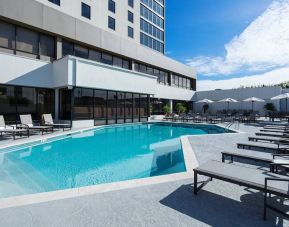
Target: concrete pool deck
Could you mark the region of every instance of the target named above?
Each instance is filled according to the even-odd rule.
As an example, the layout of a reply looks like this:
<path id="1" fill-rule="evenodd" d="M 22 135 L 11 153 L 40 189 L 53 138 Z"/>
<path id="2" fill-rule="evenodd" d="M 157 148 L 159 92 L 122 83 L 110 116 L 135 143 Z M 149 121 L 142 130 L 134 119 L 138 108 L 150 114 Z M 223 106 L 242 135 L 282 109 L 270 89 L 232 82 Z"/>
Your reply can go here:
<path id="1" fill-rule="evenodd" d="M 90 195 L 23 206 L 0 209 L 0 226 L 284 226 L 289 225 L 289 222 L 284 221 L 282 217 L 279 219 L 276 213 L 270 211 L 266 223 L 262 219 L 263 198 L 260 193 L 230 184 L 215 180 L 207 185 L 198 196 L 194 196 L 192 190 L 192 185 L 193 179 L 179 180 L 163 183 Z M 221 159 L 220 151 L 236 150 L 236 142 L 247 141 L 247 137 L 259 129 L 257 127 L 240 125 L 240 130 L 247 133 L 200 136 L 193 136 L 188 138 L 200 164 L 210 159 Z"/>

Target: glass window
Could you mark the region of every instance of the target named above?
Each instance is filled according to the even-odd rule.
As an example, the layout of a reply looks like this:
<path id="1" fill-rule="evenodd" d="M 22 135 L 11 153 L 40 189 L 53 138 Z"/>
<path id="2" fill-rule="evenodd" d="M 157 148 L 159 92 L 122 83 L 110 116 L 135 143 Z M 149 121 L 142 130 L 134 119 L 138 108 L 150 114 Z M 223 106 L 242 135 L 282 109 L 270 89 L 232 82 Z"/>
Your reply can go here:
<path id="1" fill-rule="evenodd" d="M 128 26 L 128 37 L 133 38 L 134 38 L 134 29 L 132 27 Z"/>
<path id="2" fill-rule="evenodd" d="M 113 12 L 114 14 L 116 10 L 115 3 L 113 0 L 108 0 L 108 7 L 109 11 Z"/>
<path id="3" fill-rule="evenodd" d="M 75 88 L 74 91 L 74 119 L 76 120 L 89 119 L 93 119 L 93 101 L 94 103 L 93 96 L 93 89 L 79 88 Z"/>
<path id="4" fill-rule="evenodd" d="M 16 123 L 13 121 L 16 121 L 17 117 L 16 110 L 16 103 L 15 88 L 14 86 L 10 86 L 0 85 L 0 115 L 3 115 L 6 121 L 12 121 L 12 123 Z"/>
<path id="5" fill-rule="evenodd" d="M 107 95 L 107 91 L 101 90 L 94 90 L 94 113 L 95 125 L 97 125 L 106 124 L 107 108 L 106 109 Z"/>
<path id="6" fill-rule="evenodd" d="M 134 94 L 133 97 L 133 116 L 134 122 L 138 122 L 139 121 L 140 113 L 139 111 L 140 107 L 140 95 L 138 94 Z"/>
<path id="7" fill-rule="evenodd" d="M 62 46 L 62 54 L 63 56 L 70 55 L 74 55 L 74 44 L 70 42 L 63 41 Z"/>
<path id="8" fill-rule="evenodd" d="M 107 106 L 107 114 L 108 124 L 112 124 L 116 123 L 116 111 L 117 97 L 117 93 L 112 91 L 108 91 Z"/>
<path id="9" fill-rule="evenodd" d="M 132 23 L 134 22 L 134 14 L 132 12 L 128 11 L 128 21 Z"/>
<path id="10" fill-rule="evenodd" d="M 134 0 L 128 0 L 128 5 L 133 8 L 134 6 Z"/>
<path id="11" fill-rule="evenodd" d="M 60 6 L 60 0 L 48 0 L 48 1 L 57 5 Z"/>
<path id="12" fill-rule="evenodd" d="M 40 55 L 47 56 L 52 57 L 50 58 L 55 58 L 55 41 L 54 37 L 41 34 L 40 37 Z"/>
<path id="13" fill-rule="evenodd" d="M 101 52 L 93 50 L 89 50 L 89 59 L 92 60 L 99 62 L 101 61 Z"/>
<path id="14" fill-rule="evenodd" d="M 146 73 L 147 71 L 147 69 L 145 65 L 140 64 L 139 67 L 139 71 L 143 73 Z"/>
<path id="15" fill-rule="evenodd" d="M 24 28 L 18 27 L 17 30 L 17 39 L 16 48 L 17 50 L 33 54 L 37 55 L 38 53 L 38 49 L 39 45 L 38 44 L 38 40 L 39 36 L 38 33 Z"/>
<path id="16" fill-rule="evenodd" d="M 101 60 L 102 63 L 106 64 L 113 65 L 113 59 L 112 55 L 108 54 L 102 53 Z"/>
<path id="17" fill-rule="evenodd" d="M 141 121 L 145 120 L 146 119 L 147 121 L 148 113 L 148 96 L 146 95 L 140 95 L 140 115 Z"/>
<path id="18" fill-rule="evenodd" d="M 129 93 L 126 93 L 125 96 L 125 112 L 126 122 L 128 123 L 132 122 L 133 114 L 133 94 Z"/>
<path id="19" fill-rule="evenodd" d="M 113 64 L 114 66 L 121 67 L 121 69 L 123 65 L 122 64 L 122 59 L 118 57 L 113 57 Z"/>
<path id="20" fill-rule="evenodd" d="M 0 46 L 3 47 L 11 49 L 15 49 L 15 26 L 4 22 L 0 21 Z"/>
<path id="21" fill-rule="evenodd" d="M 38 118 L 37 117 L 36 100 L 36 90 L 35 88 L 23 87 L 16 87 L 17 106 L 17 113 L 20 114 L 32 114 L 32 118 L 35 119 L 40 119 Z"/>
<path id="22" fill-rule="evenodd" d="M 126 69 L 130 69 L 130 62 L 127 60 L 123 60 L 123 68 Z"/>
<path id="23" fill-rule="evenodd" d="M 125 93 L 123 92 L 118 92 L 117 95 L 117 123 L 124 123 L 125 114 L 124 110 L 125 112 Z"/>
<path id="24" fill-rule="evenodd" d="M 115 30 L 115 19 L 109 16 L 108 19 L 108 27 L 113 30 Z"/>
<path id="25" fill-rule="evenodd" d="M 88 48 L 82 46 L 76 45 L 74 46 L 75 56 L 78 57 L 87 59 L 89 54 L 89 52 Z"/>
<path id="26" fill-rule="evenodd" d="M 91 10 L 90 6 L 82 2 L 81 5 L 81 15 L 86 18 L 91 19 Z"/>
<path id="27" fill-rule="evenodd" d="M 55 107 L 55 94 L 54 90 L 50 89 L 37 89 L 37 109 L 38 119 L 41 119 L 43 113 L 44 114 L 52 114 L 54 117 Z"/>
<path id="28" fill-rule="evenodd" d="M 72 90 L 70 90 L 66 88 L 63 88 L 59 90 L 59 104 L 60 102 L 59 111 L 59 118 L 62 120 L 71 120 L 71 104 Z"/>

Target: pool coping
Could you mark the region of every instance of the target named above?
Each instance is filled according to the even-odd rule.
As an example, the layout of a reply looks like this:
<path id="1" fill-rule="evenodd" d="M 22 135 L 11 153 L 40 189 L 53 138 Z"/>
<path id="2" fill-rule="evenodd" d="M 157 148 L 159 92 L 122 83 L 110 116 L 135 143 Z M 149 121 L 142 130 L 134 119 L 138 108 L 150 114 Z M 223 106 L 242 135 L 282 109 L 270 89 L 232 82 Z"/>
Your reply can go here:
<path id="1" fill-rule="evenodd" d="M 126 189 L 134 188 L 156 184 L 164 183 L 181 180 L 189 179 L 193 179 L 193 171 L 199 164 L 197 158 L 188 138 L 194 136 L 207 136 L 211 134 L 204 134 L 205 135 L 186 135 L 180 137 L 186 169 L 185 172 L 170 174 L 159 176 L 149 177 L 124 181 L 95 185 L 88 186 L 77 188 L 68 189 L 39 193 L 24 195 L 9 197 L 0 199 L 0 209 L 29 205 L 59 200 L 91 195 L 94 194 Z M 99 128 L 103 128 L 103 126 L 98 126 L 91 128 L 78 130 L 73 133 L 85 132 Z M 58 137 L 67 135 L 68 134 L 72 134 L 72 132 L 68 132 L 60 135 L 51 136 L 45 139 Z M 229 133 L 223 133 L 219 135 L 227 134 Z M 41 141 L 40 139 L 36 139 L 36 141 Z M 217 135 L 219 134 L 212 134 L 213 135 Z"/>

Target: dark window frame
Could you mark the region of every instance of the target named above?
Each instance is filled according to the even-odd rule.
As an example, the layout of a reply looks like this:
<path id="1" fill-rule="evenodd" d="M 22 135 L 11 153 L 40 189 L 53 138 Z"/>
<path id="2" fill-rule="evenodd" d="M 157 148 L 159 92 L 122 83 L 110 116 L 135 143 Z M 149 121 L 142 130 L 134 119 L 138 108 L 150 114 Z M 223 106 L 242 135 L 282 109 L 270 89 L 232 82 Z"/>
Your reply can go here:
<path id="1" fill-rule="evenodd" d="M 116 22 L 115 18 L 114 18 L 110 16 L 108 16 L 108 28 L 115 31 L 116 29 Z"/>
<path id="2" fill-rule="evenodd" d="M 108 10 L 113 13 L 116 13 L 116 4 L 114 0 L 108 0 Z"/>
<path id="3" fill-rule="evenodd" d="M 90 20 L 91 18 L 91 6 L 85 3 L 81 2 L 81 16 Z"/>
<path id="4" fill-rule="evenodd" d="M 61 4 L 61 0 L 47 0 L 50 2 L 56 5 L 60 6 Z"/>

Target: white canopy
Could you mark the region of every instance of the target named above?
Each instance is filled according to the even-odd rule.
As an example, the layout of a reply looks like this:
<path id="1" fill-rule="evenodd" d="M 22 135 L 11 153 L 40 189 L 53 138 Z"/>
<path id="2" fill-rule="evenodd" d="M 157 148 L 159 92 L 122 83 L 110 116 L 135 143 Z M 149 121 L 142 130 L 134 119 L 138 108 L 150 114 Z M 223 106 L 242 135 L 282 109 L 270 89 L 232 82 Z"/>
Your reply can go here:
<path id="1" fill-rule="evenodd" d="M 284 99 L 288 99 L 289 97 L 289 93 L 285 93 L 280 95 L 270 98 L 272 99 L 270 100 L 277 100 Z"/>
<path id="2" fill-rule="evenodd" d="M 223 102 L 232 103 L 237 103 L 238 101 L 234 99 L 230 98 L 226 98 L 221 100 L 217 101 L 219 102 Z"/>
<path id="3" fill-rule="evenodd" d="M 252 97 L 248 98 L 242 101 L 247 102 L 265 102 L 265 100 L 255 97 Z"/>
<path id="4" fill-rule="evenodd" d="M 254 109 L 254 103 L 257 102 L 265 102 L 265 100 L 255 97 L 252 97 L 248 98 L 242 101 L 247 102 L 251 102 L 252 104 L 252 113 Z"/>
<path id="5" fill-rule="evenodd" d="M 207 99 L 203 99 L 196 102 L 197 103 L 213 103 L 214 101 Z"/>
<path id="6" fill-rule="evenodd" d="M 286 99 L 286 113 L 288 113 L 288 105 L 289 93 L 286 93 L 279 95 L 271 98 L 271 100 L 277 100 Z"/>

